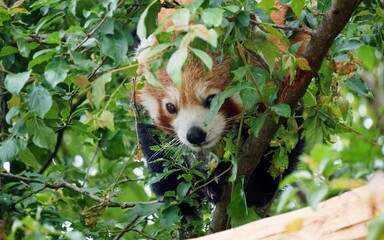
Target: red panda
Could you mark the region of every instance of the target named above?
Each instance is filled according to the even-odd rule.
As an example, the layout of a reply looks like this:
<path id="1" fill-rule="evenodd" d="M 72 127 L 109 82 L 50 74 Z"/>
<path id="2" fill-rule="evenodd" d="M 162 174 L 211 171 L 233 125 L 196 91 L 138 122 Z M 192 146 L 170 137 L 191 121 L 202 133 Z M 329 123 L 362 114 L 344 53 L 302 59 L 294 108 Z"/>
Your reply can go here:
<path id="1" fill-rule="evenodd" d="M 214 64 L 212 70 L 208 72 L 204 69 L 204 66 L 200 60 L 191 58 L 184 64 L 182 76 L 183 81 L 181 87 L 176 86 L 167 73 L 165 69 L 161 69 L 156 73 L 156 77 L 162 87 L 156 87 L 146 82 L 144 89 L 136 92 L 136 101 L 146 108 L 150 117 L 154 120 L 157 127 L 172 136 L 176 137 L 186 146 L 194 150 L 199 151 L 213 147 L 233 126 L 238 120 L 241 115 L 243 106 L 239 95 L 235 95 L 226 99 L 219 112 L 211 122 L 206 126 L 205 121 L 208 115 L 210 103 L 213 97 L 219 93 L 223 92 L 232 82 L 232 78 L 230 68 L 232 61 L 229 56 L 225 56 L 223 60 L 219 63 Z M 271 18 L 275 23 L 282 25 L 284 22 L 284 17 L 288 10 L 286 6 L 276 3 L 276 8 L 279 10 L 272 13 Z M 157 22 L 161 23 L 166 17 L 175 12 L 175 9 L 170 9 L 162 8 L 159 13 Z M 148 59 L 142 59 L 139 54 L 138 58 L 139 66 L 139 73 L 143 74 L 148 70 L 145 62 Z M 145 48 L 149 45 L 155 45 L 156 41 L 153 38 L 149 40 L 144 40 L 145 44 L 141 44 L 141 48 Z M 299 34 L 294 41 L 301 41 L 308 37 L 306 34 Z M 179 4 L 190 4 L 194 0 L 178 0 Z M 281 51 L 286 51 L 287 46 L 279 43 Z M 171 26 L 171 21 L 169 21 L 162 28 L 165 29 Z M 271 41 L 278 43 L 277 39 L 272 36 Z M 216 62 L 216 56 L 211 54 L 214 62 Z M 301 48 L 302 49 L 307 44 L 303 44 Z"/>
<path id="2" fill-rule="evenodd" d="M 144 88 L 135 92 L 135 101 L 146 109 L 149 115 L 154 121 L 155 127 L 180 141 L 180 143 L 197 152 L 206 151 L 215 147 L 225 134 L 231 131 L 238 123 L 243 111 L 243 105 L 238 93 L 226 99 L 212 121 L 206 122 L 209 113 L 212 99 L 231 85 L 232 79 L 230 67 L 233 60 L 228 56 L 224 56 L 218 64 L 217 55 L 210 53 L 214 63 L 211 71 L 206 70 L 201 60 L 189 57 L 183 66 L 182 83 L 179 88 L 171 79 L 164 68 L 156 71 L 156 78 L 162 87 L 154 86 L 145 81 Z M 265 206 L 271 199 L 277 187 L 277 183 L 267 172 L 270 164 L 269 160 L 262 160 L 259 168 L 255 170 L 255 176 L 251 177 L 250 183 L 255 185 L 246 187 L 246 194 L 250 204 L 260 207 Z M 162 173 L 164 169 L 160 163 L 152 158 L 167 158 L 165 153 L 155 153 L 150 148 L 150 144 L 156 144 L 157 138 L 149 135 L 145 126 L 139 125 L 138 130 L 143 153 L 147 160 L 150 172 Z M 151 186 L 156 195 L 162 195 L 166 191 L 176 189 L 177 185 L 181 180 L 177 175 L 173 174 L 167 178 Z M 278 24 L 282 24 L 288 8 L 280 4 L 276 4 L 278 11 L 273 14 L 271 18 Z M 143 76 L 148 70 L 148 59 L 144 59 L 138 54 L 139 72 Z M 302 151 L 302 142 L 298 148 L 293 150 L 289 158 L 296 158 L 289 167 L 289 173 L 294 169 L 298 156 Z M 158 17 L 159 23 L 176 10 L 162 8 Z M 141 48 L 152 47 L 156 45 L 156 39 L 144 39 Z M 195 210 L 183 206 L 182 213 L 187 213 Z M 179 4 L 188 4 L 193 0 L 179 0 Z M 216 192 L 214 198 L 219 199 L 221 194 Z M 281 44 L 281 52 L 288 47 Z M 254 64 L 261 68 L 261 64 L 254 60 Z M 171 27 L 167 23 L 163 28 Z M 308 37 L 305 36 L 298 39 L 302 40 Z M 278 42 L 274 37 L 271 41 Z"/>
<path id="3" fill-rule="evenodd" d="M 242 107 L 241 98 L 237 95 L 226 99 L 219 112 L 209 124 L 204 123 L 209 114 L 211 101 L 214 96 L 224 91 L 232 82 L 229 67 L 231 61 L 227 56 L 221 63 L 213 66 L 212 71 L 206 72 L 203 65 L 199 59 L 190 59 L 184 66 L 184 70 L 182 76 L 184 80 L 180 88 L 170 79 L 164 69 L 157 72 L 157 78 L 162 86 L 161 88 L 146 84 L 143 90 L 138 91 L 138 100 L 147 110 L 150 116 L 154 120 L 157 127 L 172 136 L 176 137 L 186 146 L 196 151 L 207 149 L 213 147 L 222 137 L 225 133 L 229 131 L 238 120 L 241 115 Z"/>

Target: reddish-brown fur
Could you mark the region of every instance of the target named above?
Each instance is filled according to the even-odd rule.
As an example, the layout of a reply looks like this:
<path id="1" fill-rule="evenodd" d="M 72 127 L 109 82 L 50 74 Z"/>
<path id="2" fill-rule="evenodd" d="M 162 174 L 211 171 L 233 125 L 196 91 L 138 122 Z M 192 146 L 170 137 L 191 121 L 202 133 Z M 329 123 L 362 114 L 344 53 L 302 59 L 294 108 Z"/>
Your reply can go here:
<path id="1" fill-rule="evenodd" d="M 164 68 L 160 70 L 155 74 L 162 87 L 154 87 L 146 82 L 144 88 L 136 93 L 138 103 L 143 103 L 145 100 L 152 99 L 149 105 L 156 104 L 156 106 L 148 106 L 157 111 L 156 116 L 153 116 L 156 126 L 174 137 L 176 133 L 172 126 L 172 122 L 176 119 L 177 115 L 169 113 L 166 109 L 163 99 L 167 99 L 173 103 L 177 109 L 187 109 L 196 106 L 203 106 L 206 100 L 207 95 L 212 94 L 207 91 L 214 89 L 218 91 L 218 93 L 223 91 L 231 84 L 232 80 L 230 70 L 230 66 L 232 61 L 229 56 L 225 56 L 220 64 L 215 61 L 212 71 L 206 71 L 201 61 L 194 58 L 190 55 L 188 61 L 183 65 L 182 84 L 179 89 L 172 81 L 166 72 Z M 227 119 L 232 119 L 225 127 L 230 128 L 238 119 L 242 110 L 242 105 L 236 96 L 226 99 L 220 111 Z M 276 24 L 283 25 L 285 21 L 285 15 L 289 9 L 286 6 L 276 3 L 276 7 L 278 10 L 272 13 L 271 18 Z M 159 23 L 176 10 L 162 8 L 158 16 Z M 294 41 L 300 41 L 305 40 L 299 52 L 304 48 L 309 37 L 304 34 L 299 34 Z M 281 53 L 289 47 L 280 43 L 276 38 L 272 37 L 271 41 L 277 43 L 280 47 Z M 178 101 L 172 99 L 173 95 L 169 93 L 169 89 L 174 89 L 171 91 L 177 91 L 179 96 Z M 139 68 L 139 73 L 144 74 L 147 69 L 146 64 L 141 64 Z M 205 89 L 205 95 L 201 96 L 197 96 L 198 91 L 202 89 L 202 84 L 206 84 Z M 193 2 L 193 0 L 179 0 L 179 4 L 187 4 Z M 163 27 L 164 30 L 173 24 L 170 22 Z M 216 60 L 215 56 L 211 55 L 214 60 Z M 156 39 L 153 43 L 156 44 Z"/>
<path id="2" fill-rule="evenodd" d="M 164 69 L 159 70 L 157 73 L 157 78 L 162 86 L 179 90 L 180 98 L 176 106 L 179 109 L 186 109 L 194 105 L 203 106 L 205 102 L 205 98 L 209 93 L 205 92 L 206 95 L 200 97 L 196 95 L 199 84 L 206 83 L 206 90 L 214 89 L 220 92 L 224 91 L 231 84 L 232 80 L 229 68 L 232 60 L 226 56 L 220 64 L 214 64 L 212 71 L 207 71 L 204 67 L 201 61 L 191 56 L 189 60 L 185 63 L 182 77 L 183 79 L 182 85 L 179 89 L 174 82 L 170 78 Z M 170 96 L 164 88 L 155 87 L 149 84 L 146 84 L 143 90 L 137 92 L 137 100 L 139 103 L 143 102 L 145 98 L 151 97 L 155 99 L 158 104 L 159 113 L 159 117 L 154 119 L 157 126 L 164 131 L 172 135 L 175 134 L 170 124 L 177 116 L 168 112 L 167 112 L 163 105 L 162 100 Z M 235 121 L 235 116 L 240 116 L 241 112 L 241 105 L 230 98 L 224 102 L 223 107 L 219 110 L 229 119 L 234 118 L 233 121 L 229 121 L 228 127 L 232 125 Z"/>

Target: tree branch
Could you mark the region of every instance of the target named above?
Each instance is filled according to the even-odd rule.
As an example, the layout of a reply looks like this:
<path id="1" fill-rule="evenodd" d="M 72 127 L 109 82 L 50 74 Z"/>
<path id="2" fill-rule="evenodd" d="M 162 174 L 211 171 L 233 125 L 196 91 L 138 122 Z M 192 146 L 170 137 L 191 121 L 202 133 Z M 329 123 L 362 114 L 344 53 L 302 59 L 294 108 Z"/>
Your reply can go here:
<path id="1" fill-rule="evenodd" d="M 126 233 L 131 230 L 132 225 L 139 219 L 139 216 L 137 215 L 135 215 L 131 221 L 123 228 L 121 232 L 117 235 L 116 236 L 113 240 L 117 240 L 121 239 L 124 235 Z"/>
<path id="2" fill-rule="evenodd" d="M 335 0 L 324 16 L 323 20 L 317 29 L 312 32 L 312 36 L 307 47 L 301 56 L 308 60 L 311 71 L 307 71 L 297 68 L 295 77 L 292 85 L 288 79 L 282 85 L 279 95 L 279 102 L 289 104 L 293 110 L 298 102 L 304 95 L 312 79 L 319 69 L 326 55 L 334 40 L 347 23 L 353 12 L 362 0 Z M 258 137 L 250 136 L 239 150 L 238 168 L 237 172 L 238 176 L 245 176 L 245 187 L 250 176 L 258 164 L 261 158 L 280 126 L 287 119 L 281 118 L 277 123 L 273 120 L 271 115 L 268 115 Z M 215 211 L 210 226 L 211 232 L 218 232 L 226 229 L 226 222 L 228 222 L 228 216 L 226 212 L 230 197 L 230 191 L 226 191 L 226 196 L 223 197 L 224 200 L 216 205 Z"/>
<path id="3" fill-rule="evenodd" d="M 56 189 L 65 188 L 71 190 L 87 197 L 99 203 L 103 204 L 108 207 L 119 207 L 123 209 L 133 207 L 138 204 L 151 204 L 156 202 L 158 201 L 138 202 L 118 202 L 110 201 L 109 199 L 105 199 L 92 194 L 85 191 L 73 184 L 64 181 L 50 182 L 43 182 L 42 180 L 38 179 L 34 179 L 20 176 L 9 173 L 0 172 L 0 177 L 2 177 L 16 180 L 21 181 L 25 183 L 44 183 L 46 189 L 47 188 Z"/>
<path id="4" fill-rule="evenodd" d="M 291 26 L 281 25 L 269 23 L 260 22 L 256 20 L 252 20 L 251 18 L 250 22 L 251 24 L 259 26 L 270 26 L 276 28 L 278 28 L 284 30 L 290 30 L 296 32 L 301 32 L 307 34 L 311 36 L 313 32 L 310 29 L 306 28 L 293 27 Z"/>

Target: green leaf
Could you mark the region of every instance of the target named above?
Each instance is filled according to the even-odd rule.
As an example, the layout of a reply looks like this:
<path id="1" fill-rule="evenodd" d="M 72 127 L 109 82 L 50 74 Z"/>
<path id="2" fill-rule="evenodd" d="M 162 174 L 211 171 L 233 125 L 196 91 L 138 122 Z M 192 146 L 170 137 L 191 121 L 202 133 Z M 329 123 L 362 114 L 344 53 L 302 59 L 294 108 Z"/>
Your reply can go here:
<path id="1" fill-rule="evenodd" d="M 190 20 L 190 13 L 188 9 L 182 8 L 180 9 L 179 9 L 174 13 L 171 15 L 171 19 L 174 25 L 179 26 L 179 25 L 183 26 L 184 25 L 188 25 Z"/>
<path id="2" fill-rule="evenodd" d="M 260 131 L 263 126 L 267 115 L 266 114 L 262 114 L 264 115 L 259 116 L 251 121 L 250 130 L 252 134 L 256 137 L 258 137 Z"/>
<path id="3" fill-rule="evenodd" d="M 240 91 L 245 88 L 247 87 L 245 86 L 240 85 L 238 86 L 231 86 L 213 98 L 211 104 L 209 113 L 207 118 L 205 121 L 206 124 L 210 123 L 217 114 L 219 111 L 226 98 L 228 98 L 232 96 Z"/>
<path id="4" fill-rule="evenodd" d="M 253 87 L 249 87 L 240 91 L 240 95 L 243 103 L 243 105 L 246 110 L 250 110 L 254 109 L 255 105 L 260 102 L 261 102 L 260 96 L 259 95 Z M 250 83 L 249 86 L 251 85 Z"/>
<path id="5" fill-rule="evenodd" d="M 28 64 L 28 70 L 32 69 L 35 66 L 39 64 L 47 61 L 51 59 L 52 59 L 52 57 L 56 52 L 56 50 L 54 49 L 46 49 L 39 51 L 34 54 L 33 56 L 33 60 L 31 60 Z"/>
<path id="6" fill-rule="evenodd" d="M 181 87 L 182 83 L 182 67 L 186 60 L 187 60 L 188 54 L 187 48 L 182 48 L 175 51 L 170 58 L 167 65 L 166 70 L 168 74 L 174 83 L 179 87 Z"/>
<path id="7" fill-rule="evenodd" d="M 19 155 L 19 158 L 22 162 L 36 170 L 40 169 L 41 167 L 41 165 L 37 160 L 31 151 L 27 148 Z"/>
<path id="8" fill-rule="evenodd" d="M 134 217 L 135 216 L 139 216 L 144 217 L 142 216 L 147 216 L 151 215 L 157 211 L 155 210 L 157 210 L 165 204 L 161 202 L 156 202 L 158 203 L 146 204 L 138 204 L 136 205 L 131 209 L 127 212 L 127 217 L 130 219 Z"/>
<path id="9" fill-rule="evenodd" d="M 120 65 L 123 60 L 126 56 L 128 51 L 128 41 L 125 36 L 121 32 L 117 31 L 112 35 L 106 35 L 103 40 L 103 43 L 101 48 L 101 52 L 102 54 L 110 57 L 114 60 L 116 65 Z"/>
<path id="10" fill-rule="evenodd" d="M 360 59 L 364 59 L 364 61 L 361 61 L 361 62 L 365 68 L 367 68 L 370 72 L 373 69 L 376 63 L 377 59 L 375 56 L 375 48 L 374 48 L 370 46 L 364 45 L 360 47 L 358 51 L 358 55 Z"/>
<path id="11" fill-rule="evenodd" d="M 201 14 L 202 20 L 209 26 L 211 26 L 218 27 L 221 23 L 223 19 L 223 16 L 224 10 L 219 8 L 207 8 L 203 10 Z"/>
<path id="12" fill-rule="evenodd" d="M 182 183 L 178 184 L 177 189 L 177 196 L 179 200 L 183 199 L 187 194 L 189 190 L 191 187 L 191 183 L 189 182 L 180 182 Z"/>
<path id="13" fill-rule="evenodd" d="M 308 202 L 310 206 L 314 209 L 316 209 L 318 204 L 321 202 L 328 193 L 328 186 L 323 184 L 321 185 L 315 186 L 315 187 L 311 189 L 308 193 Z"/>
<path id="14" fill-rule="evenodd" d="M 269 41 L 263 41 L 260 47 L 261 47 L 261 51 L 268 65 L 270 70 L 274 69 L 274 66 L 276 62 L 277 54 L 277 46 Z"/>
<path id="15" fill-rule="evenodd" d="M 42 121 L 37 121 L 36 119 L 32 119 L 30 122 L 29 129 L 29 133 L 33 136 L 32 140 L 35 145 L 41 148 L 48 149 L 52 152 L 54 151 L 55 146 L 57 139 L 56 133 L 50 128 L 44 125 Z"/>
<path id="16" fill-rule="evenodd" d="M 348 41 L 337 48 L 338 53 L 339 52 L 344 51 L 351 51 L 359 49 L 363 44 L 360 40 L 354 39 L 352 39 Z"/>
<path id="17" fill-rule="evenodd" d="M 340 98 L 337 99 L 336 103 L 339 109 L 343 119 L 346 120 L 348 116 L 349 110 L 349 102 L 345 99 L 340 97 Z"/>
<path id="18" fill-rule="evenodd" d="M 104 110 L 101 114 L 99 118 L 98 117 L 97 122 L 99 126 L 99 127 L 103 128 L 107 128 L 112 131 L 115 131 L 114 122 L 114 117 L 113 113 L 107 110 Z"/>
<path id="19" fill-rule="evenodd" d="M 162 86 L 160 82 L 159 82 L 154 74 L 151 74 L 153 73 L 149 71 L 145 73 L 144 76 L 148 83 L 153 86 L 156 87 L 160 87 Z"/>
<path id="20" fill-rule="evenodd" d="M 198 9 L 204 2 L 204 0 L 195 0 L 190 4 L 183 4 L 183 7 L 189 10 L 194 14 Z"/>
<path id="21" fill-rule="evenodd" d="M 232 13 L 235 13 L 239 11 L 240 10 L 239 6 L 235 5 L 228 5 L 230 6 L 225 6 L 224 9 Z"/>
<path id="22" fill-rule="evenodd" d="M 237 178 L 234 183 L 234 187 L 231 201 L 228 206 L 227 211 L 227 212 L 231 219 L 231 227 L 236 227 L 242 225 L 246 222 L 246 217 L 248 214 L 248 212 L 244 190 L 244 176 L 240 176 L 242 177 Z"/>
<path id="23" fill-rule="evenodd" d="M 272 163 L 268 171 L 274 179 L 278 177 L 284 173 L 284 172 L 288 167 L 289 161 L 286 148 L 280 147 L 274 152 Z"/>
<path id="24" fill-rule="evenodd" d="M 13 117 L 18 115 L 20 112 L 20 111 L 19 107 L 13 107 L 11 108 L 10 108 L 6 115 L 5 119 L 8 124 L 12 125 L 12 121 L 11 121 Z"/>
<path id="25" fill-rule="evenodd" d="M 194 48 L 192 48 L 192 52 L 200 59 L 209 70 L 212 70 L 213 62 L 212 58 L 205 52 L 201 50 Z"/>
<path id="26" fill-rule="evenodd" d="M 178 206 L 172 205 L 174 206 L 171 206 L 162 211 L 162 216 L 160 219 L 160 221 L 163 227 L 167 229 L 170 229 L 176 222 L 176 221 L 180 219 L 180 215 L 179 214 L 180 210 Z"/>
<path id="27" fill-rule="evenodd" d="M 30 111 L 36 113 L 40 118 L 44 118 L 45 114 L 48 112 L 52 105 L 52 96 L 51 96 L 49 91 L 42 86 L 40 85 L 36 85 L 38 86 L 33 86 L 29 93 L 28 94 L 26 99 L 28 104 L 29 108 Z"/>
<path id="28" fill-rule="evenodd" d="M 105 84 L 111 81 L 112 77 L 112 72 L 108 72 L 99 77 L 95 80 L 92 86 L 92 101 L 94 105 L 98 110 L 99 106 L 100 108 L 101 102 L 105 97 Z"/>
<path id="29" fill-rule="evenodd" d="M 11 13 L 7 10 L 0 7 L 0 26 L 3 26 L 3 22 L 8 21 L 10 18 L 11 20 L 10 14 Z"/>
<path id="30" fill-rule="evenodd" d="M 120 131 L 114 132 L 107 130 L 109 131 L 105 131 L 101 139 L 100 144 L 101 151 L 104 157 L 111 160 L 120 158 L 129 155 L 129 151 L 126 144 L 125 143 L 124 135 L 123 131 Z"/>
<path id="31" fill-rule="evenodd" d="M 25 84 L 28 80 L 30 76 L 30 72 L 29 71 L 27 72 L 23 72 L 15 74 L 8 74 L 5 79 L 5 81 L 4 83 L 7 90 L 13 95 L 18 95 Z"/>
<path id="32" fill-rule="evenodd" d="M 249 12 L 245 12 L 244 11 L 240 12 L 237 16 L 236 20 L 239 22 L 242 27 L 246 27 L 249 26 L 250 20 L 250 16 Z"/>
<path id="33" fill-rule="evenodd" d="M 217 32 L 213 29 L 209 29 L 209 30 L 203 25 L 198 25 L 193 28 L 193 31 L 196 35 L 196 37 L 200 38 L 208 43 L 213 47 L 216 48 L 217 46 L 217 42 L 218 36 Z"/>
<path id="34" fill-rule="evenodd" d="M 358 95 L 361 96 L 370 97 L 371 95 L 369 90 L 367 86 L 363 80 L 355 75 L 354 76 L 344 82 Z"/>
<path id="35" fill-rule="evenodd" d="M 280 116 L 282 116 L 288 118 L 291 114 L 291 109 L 289 105 L 284 103 L 278 103 L 278 104 L 271 106 L 271 110 Z"/>
<path id="36" fill-rule="evenodd" d="M 309 116 L 304 123 L 304 129 L 305 129 L 304 133 L 306 141 L 306 147 L 308 151 L 314 147 L 317 144 L 322 142 L 324 137 L 323 128 L 324 123 L 323 122 L 317 115 L 317 114 L 313 112 L 309 114 Z"/>
<path id="37" fill-rule="evenodd" d="M 166 49 L 173 45 L 174 44 L 170 43 L 166 42 L 168 43 L 162 43 L 157 45 L 151 49 L 150 50 L 145 56 L 145 57 L 143 58 L 148 59 L 162 52 Z"/>
<path id="38" fill-rule="evenodd" d="M 305 5 L 305 0 L 292 0 L 291 5 L 291 7 L 293 11 L 297 17 L 298 18 L 300 18 L 301 15 Z"/>
<path id="39" fill-rule="evenodd" d="M 9 162 L 13 160 L 22 152 L 26 149 L 27 143 L 24 141 L 20 139 L 8 139 L 0 145 L 0 159 L 1 167 L 5 162 Z"/>
<path id="40" fill-rule="evenodd" d="M 157 15 L 161 8 L 161 3 L 157 0 L 153 0 L 155 1 L 151 2 L 141 15 L 137 26 L 137 35 L 138 35 L 140 39 L 146 39 L 149 35 L 149 34 L 153 32 L 156 27 Z"/>
<path id="41" fill-rule="evenodd" d="M 35 25 L 34 32 L 37 34 L 39 34 L 39 31 L 42 29 L 46 29 L 50 27 L 55 21 L 56 19 L 60 19 L 64 16 L 64 12 L 62 11 L 56 11 L 58 12 L 54 14 L 50 14 L 40 19 L 38 23 L 36 24 Z"/>
<path id="42" fill-rule="evenodd" d="M 16 53 L 20 52 L 19 51 L 16 47 L 8 46 L 4 46 L 3 48 L 2 46 L 0 53 L 0 57 L 6 56 L 9 55 Z"/>
<path id="43" fill-rule="evenodd" d="M 16 39 L 17 46 L 20 54 L 21 56 L 27 58 L 30 54 L 30 49 L 31 51 L 29 44 L 26 40 L 22 38 L 17 38 L 19 39 Z"/>
<path id="44" fill-rule="evenodd" d="M 237 69 L 232 71 L 233 75 L 234 75 L 234 79 L 232 80 L 236 81 L 240 81 L 244 78 L 247 71 L 248 66 L 242 66 Z"/>
<path id="45" fill-rule="evenodd" d="M 84 54 L 79 53 L 77 52 L 71 51 L 70 53 L 71 57 L 73 60 L 75 64 L 78 67 L 85 70 L 89 70 L 89 68 L 96 68 L 97 66 L 97 64 L 88 58 L 85 57 Z"/>
<path id="46" fill-rule="evenodd" d="M 44 75 L 46 79 L 53 89 L 58 83 L 65 81 L 64 80 L 66 79 L 68 71 L 69 71 L 69 66 L 66 60 L 62 58 L 55 58 L 47 64 L 45 70 Z"/>
<path id="47" fill-rule="evenodd" d="M 309 63 L 307 59 L 302 57 L 298 57 L 300 58 L 297 58 L 298 66 L 301 70 L 309 71 L 311 70 L 311 66 L 310 68 Z"/>
<path id="48" fill-rule="evenodd" d="M 272 9 L 274 7 L 275 1 L 273 0 L 262 0 L 259 5 L 259 7 L 263 9 L 268 10 Z"/>
<path id="49" fill-rule="evenodd" d="M 59 32 L 56 31 L 56 32 L 51 33 L 44 41 L 45 43 L 52 44 L 56 44 L 60 45 L 61 44 L 61 40 Z"/>

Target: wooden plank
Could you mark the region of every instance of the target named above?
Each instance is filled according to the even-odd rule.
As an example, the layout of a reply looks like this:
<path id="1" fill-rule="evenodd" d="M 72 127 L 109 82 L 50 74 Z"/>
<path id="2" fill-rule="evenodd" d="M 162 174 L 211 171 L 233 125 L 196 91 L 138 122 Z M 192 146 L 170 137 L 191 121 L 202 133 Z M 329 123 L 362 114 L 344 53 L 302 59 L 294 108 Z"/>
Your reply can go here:
<path id="1" fill-rule="evenodd" d="M 315 211 L 309 207 L 272 217 L 260 220 L 232 229 L 202 237 L 196 239 L 203 240 L 228 240 L 233 239 L 237 240 L 278 239 L 325 239 L 329 240 L 352 239 L 365 239 L 367 235 L 367 222 L 374 217 L 384 213 L 384 172 L 378 172 L 373 177 L 366 185 L 320 203 Z M 287 232 L 287 226 L 294 224 L 302 227 L 295 227 L 296 231 L 291 233 Z"/>

